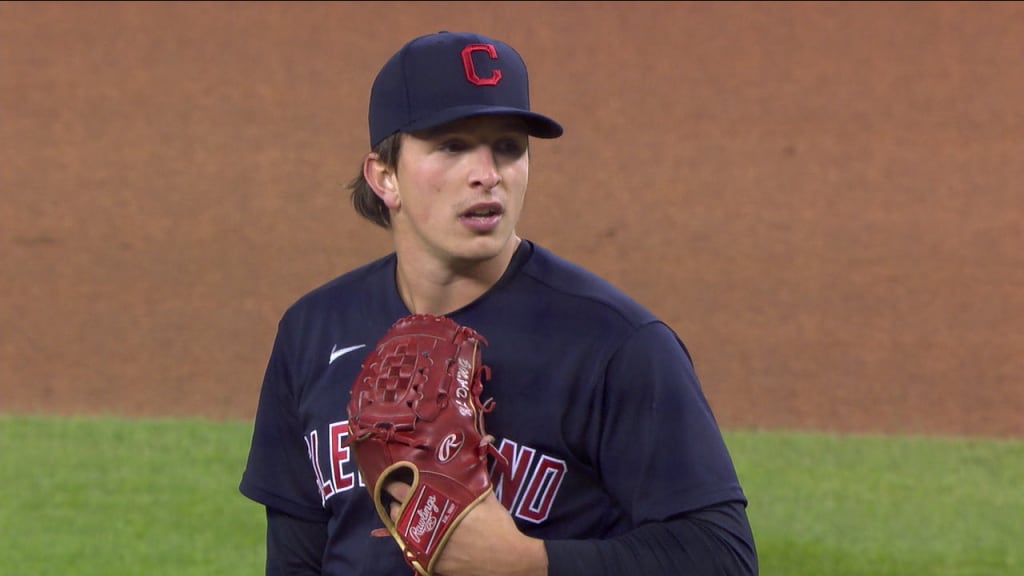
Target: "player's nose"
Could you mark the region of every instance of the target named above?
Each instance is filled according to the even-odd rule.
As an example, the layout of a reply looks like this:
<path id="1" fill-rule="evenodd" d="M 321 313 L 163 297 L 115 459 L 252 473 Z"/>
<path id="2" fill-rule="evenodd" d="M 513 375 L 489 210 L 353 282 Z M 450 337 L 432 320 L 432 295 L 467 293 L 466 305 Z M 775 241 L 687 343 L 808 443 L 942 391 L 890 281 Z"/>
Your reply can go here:
<path id="1" fill-rule="evenodd" d="M 475 187 L 479 186 L 488 191 L 501 183 L 501 176 L 498 170 L 498 163 L 493 150 L 488 146 L 477 146 L 468 157 L 471 165 L 469 176 L 471 186 Z"/>

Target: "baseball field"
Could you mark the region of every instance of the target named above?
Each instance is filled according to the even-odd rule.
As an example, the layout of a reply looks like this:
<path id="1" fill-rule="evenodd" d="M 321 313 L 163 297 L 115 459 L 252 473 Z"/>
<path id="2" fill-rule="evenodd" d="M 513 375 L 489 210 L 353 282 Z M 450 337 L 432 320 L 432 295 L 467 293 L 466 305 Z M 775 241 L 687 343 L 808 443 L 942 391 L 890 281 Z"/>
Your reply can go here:
<path id="1" fill-rule="evenodd" d="M 669 322 L 687 342 L 744 481 L 765 576 L 867 575 L 1010 576 L 1024 572 L 1024 258 L 1024 2 L 944 2 L 220 3 L 0 3 L 0 575 L 254 574 L 262 571 L 262 514 L 237 493 L 262 373 L 280 314 L 298 295 L 389 249 L 387 235 L 357 218 L 343 190 L 366 147 L 366 94 L 378 64 L 409 36 L 444 29 L 472 29 L 510 40 L 530 63 L 533 105 L 566 126 L 564 138 L 532 144 L 530 192 L 520 233 L 609 278 Z"/>
<path id="2" fill-rule="evenodd" d="M 251 428 L 244 422 L 215 422 L 203 419 L 138 419 L 83 417 L 0 416 L 0 502 L 0 532 L 4 535 L 0 565 L 1 574 L 104 576 L 167 575 L 181 576 L 262 574 L 263 511 L 236 493 Z M 751 503 L 748 509 L 760 556 L 761 574 L 795 576 L 1017 576 L 1023 570 L 1024 494 L 1019 488 L 1024 477 L 1024 442 L 1012 440 L 833 434 L 730 430 L 726 436 Z"/>

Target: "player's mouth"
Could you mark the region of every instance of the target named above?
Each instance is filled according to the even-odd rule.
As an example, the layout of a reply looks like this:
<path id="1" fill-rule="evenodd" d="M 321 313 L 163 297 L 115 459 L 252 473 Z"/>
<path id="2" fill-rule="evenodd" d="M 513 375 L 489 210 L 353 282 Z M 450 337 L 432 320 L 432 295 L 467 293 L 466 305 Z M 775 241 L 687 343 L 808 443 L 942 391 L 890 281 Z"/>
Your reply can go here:
<path id="1" fill-rule="evenodd" d="M 500 203 L 481 203 L 473 206 L 460 214 L 459 219 L 466 226 L 474 231 L 483 233 L 492 231 L 499 223 L 504 213 L 503 208 Z"/>

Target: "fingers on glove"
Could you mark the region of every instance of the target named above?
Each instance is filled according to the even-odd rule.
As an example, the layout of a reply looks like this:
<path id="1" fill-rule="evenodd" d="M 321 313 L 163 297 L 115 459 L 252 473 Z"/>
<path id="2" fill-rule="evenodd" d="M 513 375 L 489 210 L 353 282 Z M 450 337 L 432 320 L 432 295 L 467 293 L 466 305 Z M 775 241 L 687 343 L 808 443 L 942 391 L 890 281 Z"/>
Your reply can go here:
<path id="1" fill-rule="evenodd" d="M 387 506 L 389 515 L 393 524 L 397 523 L 400 517 L 400 511 L 411 491 L 411 485 L 403 481 L 397 480 L 389 480 L 384 485 L 382 491 L 382 496 Z M 387 528 L 378 528 L 371 531 L 371 535 L 377 537 L 387 537 L 391 536 Z"/>
<path id="2" fill-rule="evenodd" d="M 383 488 L 383 492 L 389 496 L 388 505 L 389 514 L 393 522 L 397 522 L 399 518 L 401 508 L 408 498 L 411 491 L 411 485 L 405 482 L 398 480 L 391 480 L 386 483 Z"/>

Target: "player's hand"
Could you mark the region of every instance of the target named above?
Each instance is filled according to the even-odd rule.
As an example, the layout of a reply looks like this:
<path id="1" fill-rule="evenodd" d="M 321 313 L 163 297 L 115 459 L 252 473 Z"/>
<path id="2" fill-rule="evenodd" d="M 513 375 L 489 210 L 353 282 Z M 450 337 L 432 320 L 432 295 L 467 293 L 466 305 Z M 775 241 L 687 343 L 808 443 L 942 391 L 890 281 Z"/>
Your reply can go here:
<path id="1" fill-rule="evenodd" d="M 507 509 L 499 501 L 491 491 L 482 502 L 471 510 L 454 531 L 436 563 L 434 572 L 441 576 L 547 576 L 547 555 L 542 540 L 526 536 L 519 531 Z M 393 481 L 383 488 L 396 500 L 390 504 L 389 512 L 393 521 L 398 522 L 401 503 L 408 497 L 411 487 L 403 482 Z"/>

